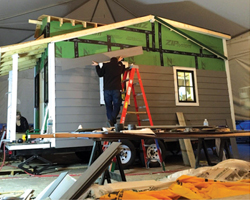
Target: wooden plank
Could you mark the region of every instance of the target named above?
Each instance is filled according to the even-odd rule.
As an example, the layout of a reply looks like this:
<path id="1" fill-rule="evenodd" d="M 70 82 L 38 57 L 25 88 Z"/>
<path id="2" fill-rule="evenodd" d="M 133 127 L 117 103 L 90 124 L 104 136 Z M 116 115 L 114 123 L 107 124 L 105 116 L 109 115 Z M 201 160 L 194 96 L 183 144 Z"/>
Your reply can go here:
<path id="1" fill-rule="evenodd" d="M 103 62 L 108 61 L 111 59 L 109 58 L 121 56 L 124 58 L 139 55 L 143 54 L 143 51 L 141 46 L 137 46 L 137 47 L 128 48 L 120 50 L 113 51 L 96 54 L 82 57 L 76 58 L 74 60 L 74 65 L 72 65 L 72 59 L 63 58 L 57 59 L 56 64 L 57 66 L 61 66 L 62 68 L 62 70 L 68 70 L 72 68 L 81 67 L 81 68 L 89 66 L 93 68 L 92 63 L 93 60 L 97 62 Z"/>
<path id="2" fill-rule="evenodd" d="M 179 139 L 179 141 L 182 153 L 183 159 L 185 165 L 189 165 L 193 168 L 195 168 L 195 158 L 193 149 L 191 143 L 190 139 Z M 179 125 L 184 126 L 186 126 L 186 124 L 184 116 L 182 112 L 176 112 L 177 117 L 179 122 Z"/>
<path id="3" fill-rule="evenodd" d="M 29 19 L 28 22 L 29 23 L 31 24 L 42 25 L 42 21 L 34 20 Z"/>
<path id="4" fill-rule="evenodd" d="M 92 26 L 95 26 L 93 25 L 97 24 L 97 26 L 102 26 L 106 24 L 101 23 L 97 23 L 85 21 L 74 19 L 67 18 L 63 18 L 55 16 L 46 15 L 42 15 L 38 17 L 38 20 L 41 21 L 45 18 L 48 17 L 50 17 L 50 21 L 55 21 L 62 20 L 64 24 L 65 23 L 78 24 L 84 24 L 82 23 L 88 24 Z"/>
<path id="5" fill-rule="evenodd" d="M 18 44 L 6 46 L 0 48 L 0 52 L 2 53 L 1 58 L 7 57 L 8 56 L 12 56 L 12 55 L 17 53 L 18 54 L 28 53 L 28 52 L 36 50 L 43 49 L 47 48 L 47 43 L 42 40 L 46 40 L 46 38 L 44 38 L 44 39 L 32 41 Z M 39 42 L 40 41 L 42 42 Z"/>
<path id="6" fill-rule="evenodd" d="M 114 23 L 92 29 L 88 29 L 74 32 L 66 34 L 60 35 L 55 36 L 38 40 L 26 42 L 18 44 L 5 46 L 1 47 L 0 52 L 4 53 L 6 52 L 10 52 L 10 54 L 16 54 L 12 52 L 19 51 L 24 48 L 28 48 L 32 46 L 38 46 L 44 44 L 48 45 L 47 44 L 51 42 L 57 42 L 61 41 L 89 35 L 115 29 L 123 27 L 152 20 L 155 17 L 152 15 L 148 15 L 148 16 L 132 19 Z"/>
<path id="7" fill-rule="evenodd" d="M 35 59 L 31 60 L 29 62 L 29 60 L 19 63 L 18 70 L 22 70 L 22 68 L 27 68 L 28 66 L 32 66 L 34 67 L 37 63 L 37 59 Z M 12 64 L 8 64 L 10 65 L 3 66 L 0 70 L 0 74 L 1 73 L 7 72 L 12 70 Z"/>
<path id="8" fill-rule="evenodd" d="M 40 55 L 44 52 L 44 49 L 37 49 L 39 50 L 30 51 L 24 54 L 21 54 L 19 57 L 19 59 L 27 56 Z M 12 61 L 12 56 L 5 56 L 7 57 L 3 57 L 0 61 L 2 63 L 9 61 Z"/>
<path id="9" fill-rule="evenodd" d="M 36 60 L 41 57 L 41 54 L 39 54 L 37 55 L 28 56 L 24 57 L 20 57 L 18 60 L 18 65 L 21 65 L 28 62 L 32 62 L 32 61 Z M 0 69 L 4 70 L 4 67 L 10 65 L 12 65 L 12 60 L 8 61 L 7 61 L 1 64 L 1 65 L 2 68 Z"/>
<path id="10" fill-rule="evenodd" d="M 124 133 L 112 132 L 113 131 L 103 133 L 99 132 L 95 133 L 91 132 L 87 132 L 83 134 L 81 133 L 66 133 L 64 132 L 52 134 L 44 134 L 40 135 L 36 134 L 32 134 L 28 135 L 28 138 L 79 138 L 86 138 L 101 139 L 99 138 L 108 139 L 114 139 L 114 138 L 118 139 L 122 138 L 131 139 L 131 137 L 138 138 L 148 138 L 149 136 L 147 135 L 133 135 Z M 173 132 L 169 133 L 169 132 L 161 133 L 157 133 L 154 135 L 152 135 L 149 137 L 154 138 L 161 139 L 176 138 L 174 139 L 187 138 L 217 138 L 244 137 L 248 137 L 250 136 L 250 132 L 248 131 L 233 131 L 229 132 L 222 132 L 224 133 L 218 132 L 196 132 L 188 133 L 182 132 L 184 133 L 177 132 Z"/>
<path id="11" fill-rule="evenodd" d="M 231 39 L 231 36 L 226 34 L 221 33 L 206 29 L 183 23 L 175 21 L 172 20 L 159 17 L 159 18 L 168 23 L 174 26 L 174 27 L 188 30 L 192 31 L 197 32 L 208 35 L 211 35 L 215 37 L 223 38 L 227 39 Z"/>

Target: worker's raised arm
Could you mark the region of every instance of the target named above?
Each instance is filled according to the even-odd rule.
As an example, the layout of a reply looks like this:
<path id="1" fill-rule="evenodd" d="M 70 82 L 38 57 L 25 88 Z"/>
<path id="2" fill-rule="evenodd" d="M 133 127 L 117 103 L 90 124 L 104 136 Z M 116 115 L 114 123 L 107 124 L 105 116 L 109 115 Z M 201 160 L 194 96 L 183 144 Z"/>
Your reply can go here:
<path id="1" fill-rule="evenodd" d="M 105 72 L 105 71 L 103 67 L 103 63 L 99 63 L 95 61 L 92 61 L 92 65 L 95 66 L 96 66 L 96 71 L 99 77 L 103 77 Z"/>

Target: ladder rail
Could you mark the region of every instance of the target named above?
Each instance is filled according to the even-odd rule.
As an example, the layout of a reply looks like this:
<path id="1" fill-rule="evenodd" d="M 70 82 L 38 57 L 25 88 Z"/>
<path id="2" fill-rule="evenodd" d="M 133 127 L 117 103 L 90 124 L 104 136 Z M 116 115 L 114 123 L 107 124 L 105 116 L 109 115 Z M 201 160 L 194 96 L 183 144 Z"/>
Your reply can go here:
<path id="1" fill-rule="evenodd" d="M 133 82 L 135 74 L 136 72 L 138 79 L 138 80 L 143 97 L 144 102 L 146 110 L 147 115 L 150 123 L 150 126 L 153 126 L 153 123 L 151 115 L 148 104 L 145 93 L 141 78 L 138 68 L 132 68 L 129 72 L 129 81 L 128 83 L 127 90 L 125 98 L 122 112 L 120 122 L 122 124 L 124 124 L 127 112 L 128 106 L 128 102 L 130 98 L 131 93 L 131 89 L 132 91 L 134 100 L 135 108 L 135 109 L 137 113 L 137 118 L 138 124 L 140 127 L 141 123 L 141 120 L 140 120 L 138 107 L 135 90 L 134 87 Z M 160 162 L 162 166 L 164 171 L 165 171 L 165 166 L 160 149 L 159 144 L 157 139 L 153 140 L 155 141 L 156 146 Z M 146 168 L 147 166 L 148 160 L 146 152 L 145 143 L 144 139 L 141 139 L 141 142 L 143 153 L 145 165 Z M 124 73 L 123 79 L 124 81 L 127 77 L 127 72 L 126 74 Z M 125 80 L 122 85 L 122 89 L 124 90 L 125 86 Z"/>
<path id="2" fill-rule="evenodd" d="M 131 90 L 135 73 L 135 72 L 132 68 L 130 72 L 129 76 L 130 74 L 130 78 L 129 80 L 126 94 L 125 98 L 122 112 L 120 120 L 121 125 L 122 124 L 124 124 L 126 116 L 128 105 L 129 97 L 130 99 Z"/>
<path id="3" fill-rule="evenodd" d="M 141 78 L 140 74 L 138 69 L 135 69 L 137 74 L 138 79 L 140 86 L 140 87 L 143 97 L 144 102 L 146 109 L 149 120 L 151 126 L 153 126 L 153 123 L 151 115 L 148 104 L 145 93 Z"/>
<path id="4" fill-rule="evenodd" d="M 137 121 L 139 126 L 141 126 L 141 122 L 140 119 L 138 106 L 137 102 L 136 95 L 134 87 L 134 85 L 132 85 L 132 90 L 134 101 L 135 109 L 137 113 L 136 115 L 137 117 Z"/>

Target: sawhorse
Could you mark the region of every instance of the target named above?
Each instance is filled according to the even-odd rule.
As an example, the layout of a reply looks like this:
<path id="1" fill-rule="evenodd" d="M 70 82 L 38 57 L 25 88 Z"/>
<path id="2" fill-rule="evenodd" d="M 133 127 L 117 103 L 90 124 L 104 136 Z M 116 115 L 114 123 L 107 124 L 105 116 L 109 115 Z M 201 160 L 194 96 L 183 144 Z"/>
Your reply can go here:
<path id="1" fill-rule="evenodd" d="M 111 178 L 117 181 L 122 181 L 126 182 L 126 178 L 125 175 L 120 158 L 120 153 L 116 155 L 116 160 L 117 164 L 120 174 L 120 175 L 117 174 L 113 172 L 111 172 L 107 169 L 104 171 L 99 182 L 100 185 L 104 185 L 105 180 L 107 180 L 108 183 L 111 183 Z M 102 145 L 100 140 L 94 140 L 94 143 L 91 154 L 88 166 L 92 166 L 91 165 L 95 160 L 97 158 L 101 155 L 103 151 L 102 149 Z"/>
<path id="2" fill-rule="evenodd" d="M 201 150 L 203 149 L 208 165 L 211 166 L 216 165 L 216 163 L 212 163 L 208 153 L 206 143 L 204 138 L 199 138 L 198 141 L 198 145 L 196 159 L 195 168 L 198 168 L 200 166 L 200 162 Z M 220 138 L 221 142 L 220 141 L 219 152 L 219 161 L 222 161 L 223 157 L 223 153 L 225 149 L 227 157 L 228 158 L 233 158 L 233 156 L 230 151 L 229 148 L 229 142 L 228 144 L 229 138 Z"/>

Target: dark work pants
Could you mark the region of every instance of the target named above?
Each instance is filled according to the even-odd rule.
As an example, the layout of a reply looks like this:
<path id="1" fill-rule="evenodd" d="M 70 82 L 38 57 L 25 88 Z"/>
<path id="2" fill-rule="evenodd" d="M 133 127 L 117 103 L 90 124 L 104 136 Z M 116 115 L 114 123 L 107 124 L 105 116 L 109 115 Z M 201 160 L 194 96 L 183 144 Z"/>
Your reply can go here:
<path id="1" fill-rule="evenodd" d="M 111 126 L 112 126 L 117 123 L 116 122 L 117 117 L 120 111 L 121 101 L 121 95 L 120 90 L 104 90 L 104 99 L 106 107 L 106 111 L 107 117 L 109 121 Z"/>

